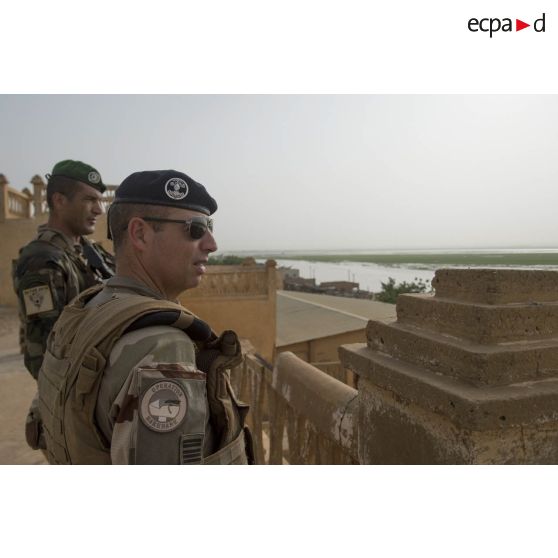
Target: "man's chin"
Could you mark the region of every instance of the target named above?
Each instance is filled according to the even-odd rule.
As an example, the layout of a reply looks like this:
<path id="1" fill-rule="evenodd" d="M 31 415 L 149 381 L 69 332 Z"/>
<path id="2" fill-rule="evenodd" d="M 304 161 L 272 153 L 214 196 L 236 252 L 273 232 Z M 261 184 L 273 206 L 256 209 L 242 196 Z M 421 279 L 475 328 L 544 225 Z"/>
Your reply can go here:
<path id="1" fill-rule="evenodd" d="M 189 285 L 185 287 L 185 290 L 187 290 L 195 288 L 199 286 L 201 282 L 202 276 L 200 276 L 202 275 L 191 278 L 188 284 Z"/>
<path id="2" fill-rule="evenodd" d="M 80 235 L 89 235 L 94 233 L 95 231 L 95 225 L 86 225 L 82 228 L 82 232 L 80 232 Z"/>

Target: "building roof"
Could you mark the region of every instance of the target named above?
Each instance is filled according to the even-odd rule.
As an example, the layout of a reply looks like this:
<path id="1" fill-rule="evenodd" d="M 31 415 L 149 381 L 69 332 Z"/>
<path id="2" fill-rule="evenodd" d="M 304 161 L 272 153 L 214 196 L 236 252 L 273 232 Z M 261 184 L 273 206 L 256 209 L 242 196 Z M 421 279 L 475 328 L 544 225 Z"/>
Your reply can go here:
<path id="1" fill-rule="evenodd" d="M 276 347 L 282 347 L 291 344 L 363 329 L 370 319 L 379 320 L 392 320 L 396 318 L 396 310 L 395 305 L 367 300 L 318 294 L 289 291 L 277 291 L 277 332 Z"/>

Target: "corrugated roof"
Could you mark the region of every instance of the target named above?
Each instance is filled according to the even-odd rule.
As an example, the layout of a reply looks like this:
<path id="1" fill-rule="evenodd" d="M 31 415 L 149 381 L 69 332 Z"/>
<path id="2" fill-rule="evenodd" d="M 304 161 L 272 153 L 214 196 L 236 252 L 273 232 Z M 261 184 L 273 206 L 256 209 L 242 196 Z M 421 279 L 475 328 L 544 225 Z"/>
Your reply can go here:
<path id="1" fill-rule="evenodd" d="M 390 320 L 395 319 L 396 315 L 395 305 L 366 300 L 317 294 L 288 291 L 277 291 L 277 334 L 276 345 L 279 347 L 318 338 L 335 335 L 364 328 L 369 319 L 384 320 Z"/>

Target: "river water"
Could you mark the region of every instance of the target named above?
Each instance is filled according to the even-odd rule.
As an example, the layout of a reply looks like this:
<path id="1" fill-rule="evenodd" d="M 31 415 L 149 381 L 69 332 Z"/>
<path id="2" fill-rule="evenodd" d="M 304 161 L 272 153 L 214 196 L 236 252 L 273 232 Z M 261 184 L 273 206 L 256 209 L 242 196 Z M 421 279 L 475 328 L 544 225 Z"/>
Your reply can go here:
<path id="1" fill-rule="evenodd" d="M 411 266 L 384 266 L 379 264 L 354 262 L 313 262 L 301 260 L 276 259 L 278 267 L 288 267 L 299 270 L 301 278 L 315 278 L 317 284 L 329 281 L 351 281 L 359 283 L 360 289 L 375 292 L 381 291 L 381 283 L 388 281 L 389 277 L 395 278 L 395 283 L 416 281 L 421 279 L 429 284 L 433 278 L 436 267 L 426 269 L 422 264 L 420 270 Z M 264 263 L 263 259 L 257 259 L 257 263 Z"/>
<path id="2" fill-rule="evenodd" d="M 315 278 L 317 284 L 330 281 L 350 281 L 359 283 L 359 289 L 368 291 L 377 292 L 382 291 L 381 282 L 387 282 L 390 277 L 395 279 L 396 284 L 404 281 L 411 282 L 422 279 L 429 286 L 437 268 L 452 268 L 475 267 L 446 264 L 421 264 L 415 267 L 411 264 L 403 264 L 390 266 L 372 263 L 346 261 L 342 262 L 314 262 L 302 260 L 294 260 L 275 258 L 278 267 L 288 267 L 299 270 L 301 278 Z M 521 269 L 535 269 L 558 270 L 558 266 L 521 266 Z M 514 267 L 512 266 L 499 266 L 492 265 L 479 267 Z M 259 263 L 264 263 L 266 259 L 255 259 Z"/>

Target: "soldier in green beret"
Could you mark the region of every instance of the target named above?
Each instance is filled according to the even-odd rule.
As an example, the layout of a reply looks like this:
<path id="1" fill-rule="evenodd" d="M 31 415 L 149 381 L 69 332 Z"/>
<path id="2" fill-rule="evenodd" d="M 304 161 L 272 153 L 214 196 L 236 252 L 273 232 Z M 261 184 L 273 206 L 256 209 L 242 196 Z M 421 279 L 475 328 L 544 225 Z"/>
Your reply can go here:
<path id="1" fill-rule="evenodd" d="M 106 189 L 99 173 L 94 167 L 80 161 L 65 160 L 56 164 L 47 179 L 46 197 L 49 210 L 48 223 L 40 226 L 36 238 L 20 250 L 18 259 L 13 262 L 13 284 L 19 301 L 24 364 L 36 380 L 45 354 L 47 338 L 55 322 L 65 306 L 82 291 L 114 275 L 114 257 L 99 245 L 88 240 L 84 237 L 94 232 L 97 219 L 103 212 L 101 205 L 102 195 Z M 38 438 L 40 427 L 36 405 L 32 405 L 26 426 L 27 441 L 34 448 L 39 446 Z"/>

